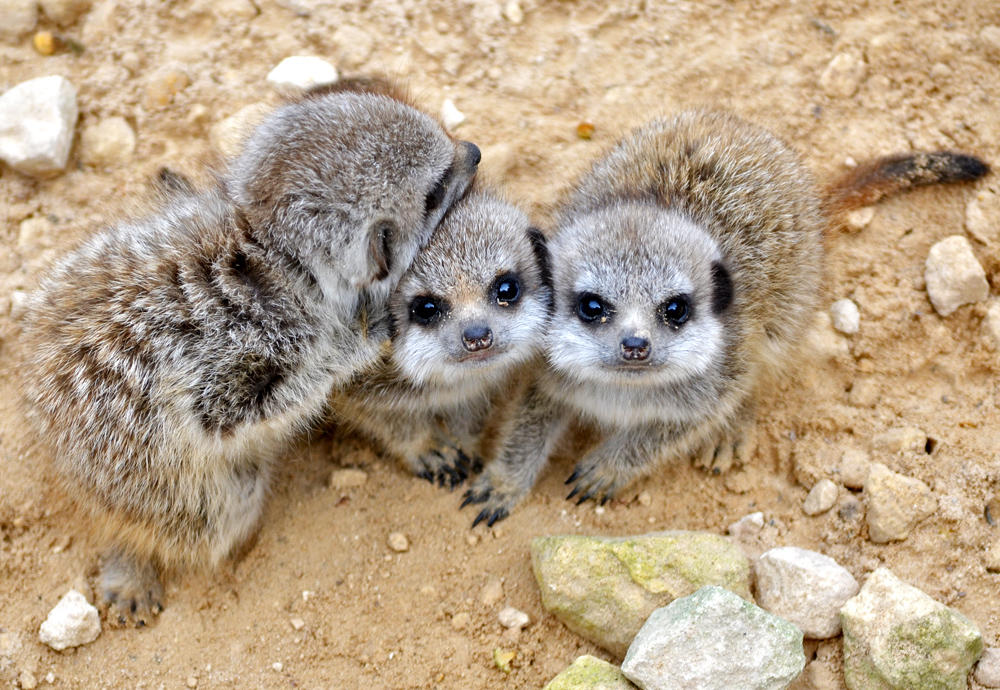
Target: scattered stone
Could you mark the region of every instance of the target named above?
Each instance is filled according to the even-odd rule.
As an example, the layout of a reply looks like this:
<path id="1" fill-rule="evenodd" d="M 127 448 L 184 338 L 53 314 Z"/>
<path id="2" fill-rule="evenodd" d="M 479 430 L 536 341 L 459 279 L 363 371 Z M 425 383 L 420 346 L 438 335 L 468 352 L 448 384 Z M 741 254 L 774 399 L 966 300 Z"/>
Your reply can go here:
<path id="1" fill-rule="evenodd" d="M 513 607 L 508 606 L 501 610 L 498 615 L 498 619 L 502 626 L 506 628 L 519 630 L 530 624 L 530 619 L 529 615 Z"/>
<path id="2" fill-rule="evenodd" d="M 292 56 L 284 59 L 268 73 L 266 78 L 268 83 L 280 90 L 304 90 L 315 86 L 335 83 L 339 78 L 338 72 L 334 66 L 322 58 L 311 56 Z"/>
<path id="3" fill-rule="evenodd" d="M 985 562 L 984 564 L 987 571 L 992 572 L 1000 572 L 1000 538 L 995 538 L 988 548 L 985 555 Z"/>
<path id="4" fill-rule="evenodd" d="M 983 640 L 975 625 L 964 616 L 936 601 L 918 589 L 903 582 L 886 568 L 877 568 L 868 578 L 858 595 L 847 601 L 841 612 L 843 632 L 844 671 L 847 687 L 861 690 L 889 688 L 919 688 L 966 689 L 968 672 L 983 651 Z"/>
<path id="5" fill-rule="evenodd" d="M 524 13 L 517 0 L 510 0 L 504 5 L 503 14 L 506 19 L 513 24 L 518 25 L 522 23 L 524 18 Z"/>
<path id="6" fill-rule="evenodd" d="M 374 39 L 369 33 L 355 26 L 348 24 L 341 24 L 332 35 L 332 40 L 337 49 L 337 55 L 340 61 L 354 67 L 362 65 L 369 59 L 374 47 Z"/>
<path id="7" fill-rule="evenodd" d="M 493 651 L 493 658 L 495 666 L 501 671 L 505 673 L 511 673 L 511 663 L 516 655 L 515 651 L 496 647 Z"/>
<path id="8" fill-rule="evenodd" d="M 18 633 L 10 631 L 6 632 L 0 632 L 0 658 L 9 659 L 22 650 L 23 644 Z"/>
<path id="9" fill-rule="evenodd" d="M 365 471 L 354 468 L 346 468 L 333 471 L 330 476 L 328 482 L 328 486 L 332 489 L 338 489 L 357 488 L 367 483 L 368 475 Z"/>
<path id="10" fill-rule="evenodd" d="M 833 327 L 842 333 L 849 334 L 854 334 L 858 332 L 860 321 L 860 314 L 857 305 L 850 299 L 844 298 L 833 303 L 830 308 L 830 313 Z"/>
<path id="11" fill-rule="evenodd" d="M 492 607 L 501 601 L 504 595 L 502 581 L 496 577 L 490 577 L 481 590 L 479 599 L 482 604 L 487 607 Z"/>
<path id="12" fill-rule="evenodd" d="M 869 528 L 869 539 L 875 543 L 884 543 L 895 540 L 905 539 L 917 523 L 933 514 L 937 507 L 937 501 L 930 489 L 924 482 L 893 472 L 881 463 L 873 463 L 864 484 L 864 492 L 868 499 L 867 521 Z"/>
<path id="13" fill-rule="evenodd" d="M 965 229 L 972 237 L 983 244 L 990 245 L 1000 242 L 1000 196 L 988 189 L 980 192 L 967 203 L 965 217 Z"/>
<path id="14" fill-rule="evenodd" d="M 0 40 L 11 41 L 17 39 L 33 30 L 37 24 L 38 14 L 37 0 L 1 0 L 0 5 Z"/>
<path id="15" fill-rule="evenodd" d="M 747 515 L 741 518 L 728 526 L 727 531 L 729 535 L 738 539 L 746 537 L 752 537 L 758 535 L 764 527 L 765 522 L 763 512 L 758 511 Z"/>
<path id="16" fill-rule="evenodd" d="M 839 488 L 835 483 L 828 479 L 822 479 L 813 486 L 806 498 L 803 504 L 803 510 L 807 516 L 813 516 L 818 515 L 827 511 L 835 504 L 839 494 Z"/>
<path id="17" fill-rule="evenodd" d="M 466 612 L 460 612 L 452 615 L 451 624 L 452 628 L 457 631 L 463 630 L 468 627 L 468 626 L 471 621 L 471 615 Z"/>
<path id="18" fill-rule="evenodd" d="M 880 387 L 877 381 L 871 378 L 862 378 L 854 381 L 848 396 L 848 400 L 852 405 L 860 407 L 874 407 L 878 402 L 880 398 Z"/>
<path id="19" fill-rule="evenodd" d="M 39 0 L 39 5 L 46 16 L 55 23 L 61 26 L 65 26 L 71 24 L 75 21 L 83 14 L 89 10 L 92 4 L 91 0 Z"/>
<path id="20" fill-rule="evenodd" d="M 805 346 L 806 352 L 811 352 L 817 357 L 823 359 L 832 359 L 850 354 L 847 340 L 842 336 L 834 331 L 831 316 L 827 311 L 818 311 L 811 329 L 807 333 L 805 339 Z"/>
<path id="21" fill-rule="evenodd" d="M 859 586 L 854 577 L 834 560 L 822 554 L 804 549 L 789 546 L 771 549 L 760 556 L 755 565 L 757 601 L 762 608 L 797 625 L 806 638 L 825 639 L 840 635 L 839 611 L 847 600 L 857 594 Z"/>
<path id="22" fill-rule="evenodd" d="M 749 600 L 749 561 L 737 546 L 724 537 L 709 533 L 673 531 L 621 538 L 577 536 L 555 536 L 535 538 L 531 544 L 532 566 L 540 591 L 543 606 L 563 622 L 570 630 L 620 656 L 625 653 L 631 640 L 652 611 L 707 584 L 722 585 Z"/>
<path id="23" fill-rule="evenodd" d="M 55 674 L 52 672 L 48 672 L 45 677 L 45 681 L 49 684 L 54 684 L 56 679 Z"/>
<path id="24" fill-rule="evenodd" d="M 34 690 L 38 684 L 37 680 L 33 673 L 29 670 L 25 669 L 20 674 L 18 680 L 21 688 L 25 690 Z"/>
<path id="25" fill-rule="evenodd" d="M 295 631 L 301 630 L 305 625 L 305 623 L 303 619 L 296 617 L 290 619 L 290 624 Z"/>
<path id="26" fill-rule="evenodd" d="M 189 676 L 186 680 L 186 686 L 189 688 L 197 688 L 198 684 L 198 679 L 194 676 Z"/>
<path id="27" fill-rule="evenodd" d="M 855 94 L 866 75 L 867 66 L 862 57 L 853 53 L 845 52 L 837 55 L 830 61 L 819 79 L 820 86 L 827 95 L 833 97 L 850 97 Z"/>
<path id="28" fill-rule="evenodd" d="M 466 119 L 464 114 L 458 109 L 453 100 L 449 98 L 444 100 L 441 110 L 441 117 L 446 129 L 453 130 L 463 123 Z"/>
<path id="29" fill-rule="evenodd" d="M 652 499 L 651 494 L 647 491 L 641 491 L 637 498 L 638 503 L 644 507 L 648 507 L 652 504 Z"/>
<path id="30" fill-rule="evenodd" d="M 978 37 L 980 45 L 988 57 L 995 59 L 1000 59 L 1000 26 L 992 25 L 986 25 L 980 31 Z"/>
<path id="31" fill-rule="evenodd" d="M 57 46 L 55 36 L 49 31 L 39 31 L 33 36 L 32 41 L 33 46 L 38 53 L 42 55 L 49 56 L 55 53 Z"/>
<path id="32" fill-rule="evenodd" d="M 784 689 L 801 673 L 805 664 L 802 633 L 796 626 L 773 615 L 721 587 L 708 586 L 654 611 L 635 637 L 622 664 L 622 671 L 626 677 L 645 690 L 703 690 L 739 688 Z"/>
<path id="33" fill-rule="evenodd" d="M 171 103 L 174 97 L 188 86 L 190 82 L 188 75 L 178 67 L 164 67 L 152 76 L 147 84 L 145 102 L 148 107 L 155 108 L 164 107 Z"/>
<path id="34" fill-rule="evenodd" d="M 942 316 L 948 316 L 963 305 L 984 300 L 988 297 L 989 289 L 984 270 L 975 256 L 970 243 L 964 236 L 956 235 L 945 238 L 932 246 L 925 263 L 925 279 L 928 295 L 936 311 Z"/>
<path id="35" fill-rule="evenodd" d="M 35 251 L 51 247 L 54 224 L 44 215 L 35 215 L 20 221 L 17 243 L 18 249 L 22 251 Z"/>
<path id="36" fill-rule="evenodd" d="M 277 672 L 281 672 L 283 669 L 283 663 L 281 662 L 274 662 L 272 665 L 272 669 Z"/>
<path id="37" fill-rule="evenodd" d="M 408 551 L 410 545 L 407 536 L 401 532 L 392 532 L 389 536 L 387 541 L 389 546 L 393 551 L 400 552 L 404 552 Z"/>
<path id="38" fill-rule="evenodd" d="M 996 299 L 991 302 L 987 309 L 986 316 L 984 320 L 984 328 L 994 348 L 1000 350 L 1000 299 Z"/>
<path id="39" fill-rule="evenodd" d="M 22 82 L 0 95 L 0 158 L 13 168 L 28 175 L 41 176 L 53 174 L 65 168 L 72 143 L 77 114 L 76 88 L 66 79 L 60 76 L 46 76 Z"/>
<path id="40" fill-rule="evenodd" d="M 83 595 L 73 589 L 65 594 L 51 611 L 39 630 L 39 640 L 57 651 L 86 644 L 95 640 L 101 632 L 101 628 L 98 610 L 88 602 Z"/>
<path id="41" fill-rule="evenodd" d="M 922 430 L 916 427 L 909 426 L 905 427 L 896 427 L 876 435 L 873 438 L 873 448 L 895 454 L 911 451 L 921 453 L 925 451 L 927 436 Z"/>
<path id="42" fill-rule="evenodd" d="M 846 449 L 841 456 L 839 467 L 841 481 L 846 488 L 853 489 L 862 489 L 871 467 L 870 455 L 866 452 L 856 449 Z"/>
<path id="43" fill-rule="evenodd" d="M 869 225 L 875 214 L 875 208 L 869 206 L 852 210 L 846 213 L 845 220 L 847 227 L 852 230 L 857 231 L 861 230 Z"/>
<path id="44" fill-rule="evenodd" d="M 617 666 L 590 655 L 584 655 L 579 657 L 570 665 L 544 686 L 543 690 L 634 690 L 635 686 L 628 680 Z"/>
<path id="45" fill-rule="evenodd" d="M 94 166 L 106 166 L 123 164 L 129 161 L 135 149 L 136 143 L 136 136 L 132 128 L 125 118 L 116 115 L 84 127 L 81 132 L 80 141 L 80 159 L 83 164 Z"/>
<path id="46" fill-rule="evenodd" d="M 973 677 L 977 683 L 988 688 L 1000 688 L 1000 647 L 986 647 L 983 652 L 976 667 Z"/>
<path id="47" fill-rule="evenodd" d="M 211 128 L 209 133 L 210 139 L 217 150 L 225 157 L 232 157 L 237 155 L 242 149 L 243 142 L 255 126 L 259 124 L 271 110 L 271 107 L 264 103 L 255 103 L 241 109 L 229 117 L 214 124 Z"/>

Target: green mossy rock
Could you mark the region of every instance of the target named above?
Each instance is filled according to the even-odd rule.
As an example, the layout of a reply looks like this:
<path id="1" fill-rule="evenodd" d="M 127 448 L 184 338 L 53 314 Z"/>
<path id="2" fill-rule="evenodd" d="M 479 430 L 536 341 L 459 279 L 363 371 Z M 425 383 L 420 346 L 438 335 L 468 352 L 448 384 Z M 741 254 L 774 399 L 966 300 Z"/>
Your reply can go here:
<path id="1" fill-rule="evenodd" d="M 624 676 L 619 668 L 607 662 L 590 655 L 585 655 L 579 657 L 569 666 L 544 686 L 543 690 L 637 690 L 635 686 Z"/>

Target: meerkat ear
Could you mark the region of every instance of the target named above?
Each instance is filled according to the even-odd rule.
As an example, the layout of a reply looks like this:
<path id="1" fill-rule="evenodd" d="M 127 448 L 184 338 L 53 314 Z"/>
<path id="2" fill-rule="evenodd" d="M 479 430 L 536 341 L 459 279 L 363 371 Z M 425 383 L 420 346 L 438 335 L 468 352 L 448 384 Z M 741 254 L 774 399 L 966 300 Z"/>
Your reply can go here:
<path id="1" fill-rule="evenodd" d="M 195 192 L 194 184 L 185 176 L 167 167 L 161 167 L 152 181 L 153 188 L 161 194 L 168 197 L 193 195 Z"/>
<path id="2" fill-rule="evenodd" d="M 718 314 L 725 310 L 731 304 L 733 297 L 733 285 L 730 274 L 726 267 L 721 262 L 717 261 L 712 263 L 711 269 L 713 286 L 712 307 L 713 313 Z"/>
<path id="3" fill-rule="evenodd" d="M 396 223 L 388 219 L 381 219 L 373 223 L 369 230 L 368 254 L 369 258 L 369 277 L 371 282 L 381 281 L 387 277 L 392 267 L 392 248 L 395 242 L 397 231 Z"/>

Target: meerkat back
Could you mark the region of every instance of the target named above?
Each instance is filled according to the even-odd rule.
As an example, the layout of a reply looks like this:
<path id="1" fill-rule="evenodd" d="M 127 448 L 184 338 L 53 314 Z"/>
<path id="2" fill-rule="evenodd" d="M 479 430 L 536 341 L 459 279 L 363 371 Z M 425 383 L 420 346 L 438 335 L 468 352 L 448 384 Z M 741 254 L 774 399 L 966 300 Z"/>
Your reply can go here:
<path id="1" fill-rule="evenodd" d="M 433 119 L 383 90 L 348 84 L 311 93 L 277 110 L 250 135 L 244 152 L 205 191 L 164 183 L 173 192 L 146 218 L 114 225 L 89 239 L 51 272 L 35 295 L 26 334 L 34 353 L 25 376 L 27 398 L 43 439 L 51 442 L 54 468 L 63 488 L 87 513 L 99 539 L 110 545 L 102 561 L 100 595 L 111 610 L 108 620 L 144 624 L 162 606 L 161 569 L 218 564 L 255 530 L 269 486 L 273 463 L 284 442 L 308 426 L 331 390 L 374 361 L 387 334 L 387 296 L 449 206 L 465 192 L 478 164 L 478 149 L 450 139 Z"/>

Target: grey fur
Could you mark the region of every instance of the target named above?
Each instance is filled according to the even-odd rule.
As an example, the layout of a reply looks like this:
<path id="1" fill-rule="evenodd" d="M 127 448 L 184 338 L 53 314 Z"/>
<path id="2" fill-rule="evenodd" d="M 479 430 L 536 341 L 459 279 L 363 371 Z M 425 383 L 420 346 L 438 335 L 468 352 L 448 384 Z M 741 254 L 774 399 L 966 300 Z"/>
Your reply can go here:
<path id="1" fill-rule="evenodd" d="M 54 269 L 35 296 L 27 336 L 34 350 L 26 375 L 27 396 L 43 436 L 53 443 L 55 468 L 67 492 L 86 510 L 101 538 L 111 545 L 102 573 L 103 598 L 114 606 L 122 621 L 145 622 L 160 605 L 157 571 L 167 568 L 216 564 L 246 541 L 256 528 L 269 488 L 275 460 L 285 442 L 307 429 L 326 403 L 331 387 L 342 385 L 376 360 L 389 332 L 388 295 L 449 206 L 464 193 L 476 170 L 478 149 L 450 139 L 434 119 L 384 93 L 345 90 L 314 94 L 280 107 L 252 133 L 243 152 L 210 188 L 200 192 L 174 177 L 161 178 L 162 202 L 148 218 L 114 225 L 88 240 Z M 424 208 L 430 195 L 439 203 L 432 211 Z"/>

